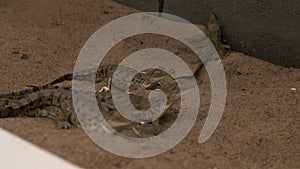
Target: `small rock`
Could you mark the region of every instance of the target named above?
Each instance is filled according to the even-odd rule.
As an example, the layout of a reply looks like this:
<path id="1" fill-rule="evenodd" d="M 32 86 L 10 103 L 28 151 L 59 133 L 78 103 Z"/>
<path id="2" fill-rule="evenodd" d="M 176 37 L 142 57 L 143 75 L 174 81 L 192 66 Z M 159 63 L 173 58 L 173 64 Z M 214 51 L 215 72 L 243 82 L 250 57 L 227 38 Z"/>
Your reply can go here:
<path id="1" fill-rule="evenodd" d="M 13 54 L 19 54 L 20 53 L 18 49 L 16 48 L 12 48 L 14 49 L 10 52 Z"/>
<path id="2" fill-rule="evenodd" d="M 110 12 L 106 10 L 104 10 L 103 13 L 105 14 L 109 14 Z"/>
<path id="3" fill-rule="evenodd" d="M 21 55 L 20 59 L 28 59 L 28 57 L 29 59 L 28 54 L 25 53 Z"/>

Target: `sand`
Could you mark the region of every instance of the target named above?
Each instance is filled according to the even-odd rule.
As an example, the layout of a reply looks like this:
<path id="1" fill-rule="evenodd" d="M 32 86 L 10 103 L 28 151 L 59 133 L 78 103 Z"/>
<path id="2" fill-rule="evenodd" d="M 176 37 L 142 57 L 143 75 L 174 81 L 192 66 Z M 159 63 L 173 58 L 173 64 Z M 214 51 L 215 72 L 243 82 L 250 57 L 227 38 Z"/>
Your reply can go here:
<path id="1" fill-rule="evenodd" d="M 132 159 L 116 156 L 100 148 L 86 135 L 82 129 L 74 128 L 67 130 L 59 130 L 55 128 L 54 121 L 42 118 L 0 118 L 0 127 L 12 132 L 25 139 L 71 162 L 84 168 L 142 168 L 146 169 L 155 168 L 257 168 L 300 168 L 300 85 L 300 69 L 286 68 L 268 63 L 237 52 L 230 52 L 222 61 L 226 74 L 228 95 L 225 110 L 218 128 L 209 140 L 203 144 L 198 144 L 198 137 L 207 115 L 210 104 L 210 83 L 204 68 L 197 76 L 201 98 L 201 107 L 194 127 L 185 139 L 169 151 L 165 153 L 154 157 L 142 159 Z M 77 57 L 84 43 L 94 32 L 112 20 L 139 11 L 108 0 L 69 1 L 47 0 L 36 1 L 32 0 L 25 1 L 19 0 L 12 1 L 0 0 L 0 53 L 1 93 L 23 89 L 27 85 L 40 85 L 51 81 L 63 74 L 72 72 Z M 196 62 L 190 51 L 178 46 L 179 43 L 167 41 L 162 37 L 150 36 L 154 39 L 146 40 L 141 36 L 127 40 L 113 49 L 107 57 L 104 63 L 116 63 L 133 51 L 151 46 L 169 49 L 184 59 L 190 67 L 195 66 Z M 36 159 L 32 159 L 33 164 Z"/>

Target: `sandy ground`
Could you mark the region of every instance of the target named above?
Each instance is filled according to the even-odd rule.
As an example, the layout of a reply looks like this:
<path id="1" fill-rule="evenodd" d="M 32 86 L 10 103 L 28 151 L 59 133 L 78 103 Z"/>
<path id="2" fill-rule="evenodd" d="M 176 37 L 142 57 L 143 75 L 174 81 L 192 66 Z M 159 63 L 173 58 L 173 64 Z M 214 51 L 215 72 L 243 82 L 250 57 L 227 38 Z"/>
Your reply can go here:
<path id="1" fill-rule="evenodd" d="M 170 168 L 300 168 L 300 69 L 286 68 L 268 63 L 233 51 L 222 60 L 226 74 L 228 89 L 228 94 L 225 111 L 220 124 L 211 138 L 204 144 L 197 144 L 198 137 L 205 120 L 210 103 L 210 83 L 204 70 L 197 76 L 201 98 L 201 108 L 195 125 L 186 138 L 171 150 L 161 155 L 144 159 L 132 159 L 120 157 L 109 153 L 99 147 L 89 139 L 82 129 L 74 128 L 67 130 L 57 130 L 52 120 L 40 118 L 10 118 L 0 119 L 0 126 L 61 157 L 84 168 Z M 36 1 L 32 0 L 18 0 L 12 1 L 0 0 L 0 53 L 1 93 L 22 89 L 27 85 L 38 85 L 46 83 L 66 73 L 72 72 L 77 56 L 86 40 L 99 28 L 112 20 L 128 14 L 138 12 L 137 10 L 106 0 L 71 1 L 47 0 Z M 169 49 L 185 60 L 192 69 L 196 61 L 189 52 L 178 44 L 152 35 L 149 41 L 142 36 L 129 39 L 116 47 L 109 53 L 105 62 L 117 62 L 133 51 L 150 46 Z M 297 88 L 296 92 L 290 89 Z"/>

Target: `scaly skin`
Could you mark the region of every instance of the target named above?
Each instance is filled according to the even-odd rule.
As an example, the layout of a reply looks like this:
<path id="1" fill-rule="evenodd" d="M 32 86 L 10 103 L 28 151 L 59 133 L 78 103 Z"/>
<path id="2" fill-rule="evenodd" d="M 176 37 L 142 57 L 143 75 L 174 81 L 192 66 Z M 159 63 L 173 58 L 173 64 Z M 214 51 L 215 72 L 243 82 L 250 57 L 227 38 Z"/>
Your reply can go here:
<path id="1" fill-rule="evenodd" d="M 40 90 L 49 89 L 54 89 L 59 87 L 55 86 L 54 86 L 46 84 L 47 85 L 37 86 L 32 86 L 29 88 L 24 89 L 17 91 L 13 91 L 8 93 L 0 94 L 0 101 L 7 99 L 7 98 L 12 99 L 20 99 L 29 94 L 36 92 Z"/>
<path id="2" fill-rule="evenodd" d="M 97 71 L 95 79 L 95 82 L 98 83 L 105 80 L 109 80 L 109 84 L 107 85 L 110 85 L 110 81 L 114 73 L 118 66 L 122 73 L 114 75 L 115 79 L 116 79 L 112 85 L 117 88 L 124 91 L 126 90 L 126 85 L 128 85 L 124 83 L 128 78 L 128 77 L 125 72 L 128 71 L 137 74 L 132 80 L 131 84 L 130 89 L 134 90 L 137 89 L 141 89 L 146 85 L 154 84 L 163 78 L 161 77 L 152 78 L 149 74 L 143 72 L 139 73 L 134 69 L 130 67 L 121 66 L 117 65 L 101 65 Z M 91 81 L 94 75 L 92 70 L 86 70 L 75 75 L 75 79 L 73 74 L 66 74 L 62 76 L 47 84 L 45 85 L 48 86 L 52 86 L 65 81 L 70 81 L 74 79 L 82 81 Z"/>
<path id="3" fill-rule="evenodd" d="M 70 89 L 63 88 L 56 86 L 51 85 L 64 80 L 65 77 L 72 79 L 71 76 L 63 76 L 63 78 L 59 78 L 55 81 L 45 85 L 40 86 L 9 93 L 4 94 L 0 94 L 0 117 L 14 117 L 18 116 L 41 117 L 45 117 L 49 118 L 56 119 L 58 129 L 59 128 L 69 128 L 71 124 L 79 126 L 79 123 L 74 112 L 72 104 L 72 93 Z M 115 108 L 112 106 L 113 102 L 112 102 L 110 93 L 98 93 L 95 94 L 98 98 L 98 103 L 108 112 Z M 115 65 L 109 65 L 107 66 L 103 66 L 98 69 L 97 78 L 101 80 L 110 76 L 114 71 L 117 66 Z M 158 81 L 152 79 L 150 80 L 147 79 L 140 74 L 135 79 L 135 85 L 137 88 L 142 85 L 143 82 L 148 82 L 143 85 L 149 85 L 146 87 L 150 87 L 154 86 L 150 83 L 155 83 Z M 123 84 L 117 82 L 122 82 L 126 77 L 123 75 L 119 77 L 116 84 L 117 88 L 124 88 Z M 87 74 L 83 73 L 82 75 L 76 75 L 79 77 L 77 79 L 85 80 Z M 128 68 L 132 71 L 136 71 L 131 68 Z M 135 100 L 139 101 L 142 99 L 137 99 Z M 155 79 L 161 79 L 156 77 Z M 123 68 L 128 69 L 124 67 L 120 67 Z"/>
<path id="4" fill-rule="evenodd" d="M 73 105 L 72 98 L 72 91 L 68 89 L 60 88 L 50 89 L 40 89 L 32 93 L 25 95 L 21 99 L 9 98 L 1 98 L 2 102 L 0 109 L 0 118 L 25 116 L 32 117 L 44 117 L 54 119 L 56 120 L 56 127 L 62 129 L 66 129 L 71 127 L 71 125 L 80 126 L 80 124 L 76 116 Z M 104 117 L 110 117 L 115 107 L 112 104 L 111 97 L 110 93 L 102 92 L 96 93 L 96 98 L 99 106 Z M 111 127 L 119 127 L 124 126 L 129 124 L 127 121 L 122 123 L 114 123 Z"/>
<path id="5" fill-rule="evenodd" d="M 40 89 L 36 91 L 22 96 L 24 97 L 20 99 L 12 98 L 1 98 L 4 104 L 1 105 L 0 112 L 0 118 L 7 117 L 27 116 L 32 117 L 42 117 L 55 118 L 58 124 L 62 122 L 68 123 L 67 122 L 75 125 L 79 125 L 77 121 L 72 121 L 74 114 L 75 116 L 72 106 L 72 98 L 71 91 L 66 89 L 59 88 L 55 89 Z M 60 108 L 62 112 L 56 113 L 51 113 L 47 111 L 42 111 L 41 108 L 49 107 L 50 106 Z M 67 128 L 67 126 L 62 126 L 62 128 Z"/>
<path id="6" fill-rule="evenodd" d="M 61 129 L 65 129 L 69 128 L 73 125 L 80 126 L 80 124 L 76 116 L 73 105 L 72 96 L 72 91 L 68 89 L 60 88 L 48 88 L 46 89 L 40 89 L 32 93 L 24 95 L 22 99 L 8 98 L 10 97 L 1 98 L 2 102 L 0 106 L 0 118 L 25 116 L 32 117 L 43 117 L 57 120 L 56 121 L 56 127 Z M 113 104 L 111 93 L 105 92 L 96 92 L 96 98 L 101 111 L 104 117 L 111 126 L 118 129 L 122 130 L 127 127 L 131 125 L 137 125 L 137 123 L 132 122 L 126 119 L 119 114 Z M 130 93 L 131 102 L 140 110 L 144 110 L 148 109 L 150 105 L 148 101 L 148 97 L 147 92 L 142 94 L 141 93 Z M 176 86 L 172 85 L 174 86 L 166 90 L 162 89 L 162 90 L 166 91 L 168 101 L 167 104 L 167 109 L 171 106 L 174 101 L 179 98 L 178 95 L 172 93 L 172 92 Z M 90 112 L 80 112 L 82 113 L 88 113 Z"/>

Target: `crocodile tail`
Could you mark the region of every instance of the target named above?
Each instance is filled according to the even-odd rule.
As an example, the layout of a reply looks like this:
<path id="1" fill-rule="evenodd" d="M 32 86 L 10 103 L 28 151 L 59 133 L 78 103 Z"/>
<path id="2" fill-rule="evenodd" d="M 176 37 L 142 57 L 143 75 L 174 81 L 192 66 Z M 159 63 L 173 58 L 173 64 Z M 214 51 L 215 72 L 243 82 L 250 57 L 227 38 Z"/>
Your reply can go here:
<path id="1" fill-rule="evenodd" d="M 71 81 L 73 78 L 73 74 L 72 73 L 70 74 L 66 74 L 60 77 L 49 83 L 49 85 L 52 85 L 63 82 L 64 81 Z"/>

